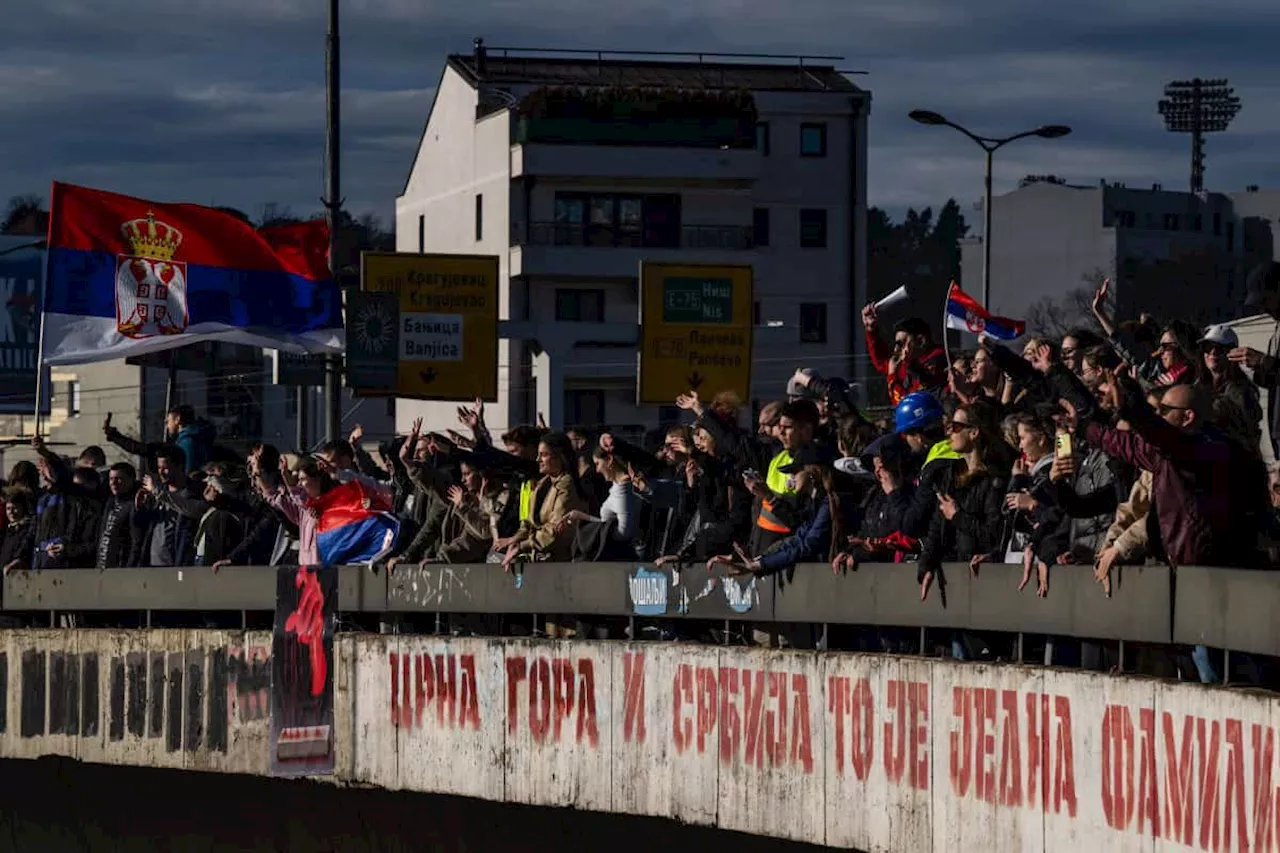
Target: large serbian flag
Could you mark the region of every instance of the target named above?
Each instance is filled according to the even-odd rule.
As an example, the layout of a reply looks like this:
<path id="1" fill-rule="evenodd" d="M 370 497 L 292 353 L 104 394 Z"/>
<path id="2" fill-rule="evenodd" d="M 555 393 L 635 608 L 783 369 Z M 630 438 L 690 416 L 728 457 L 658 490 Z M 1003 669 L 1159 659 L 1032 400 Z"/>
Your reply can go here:
<path id="1" fill-rule="evenodd" d="M 260 230 L 230 213 L 192 204 L 162 204 L 55 182 L 52 192 L 42 361 L 49 364 L 72 364 L 140 355 L 208 339 L 298 352 L 341 352 L 343 343 L 340 293 L 327 268 L 328 230 L 323 220 Z"/>
<path id="2" fill-rule="evenodd" d="M 945 319 L 945 324 L 947 328 L 970 332 L 974 334 L 984 334 L 1000 340 L 1014 340 L 1025 333 L 1025 322 L 994 315 L 961 289 L 953 281 L 948 292 Z"/>
<path id="3" fill-rule="evenodd" d="M 347 564 L 370 563 L 388 554 L 394 546 L 400 530 L 400 523 L 389 511 L 390 507 L 382 494 L 369 488 L 358 478 L 336 486 L 317 498 L 308 501 L 308 506 L 318 514 L 317 549 L 322 564 L 326 566 Z"/>

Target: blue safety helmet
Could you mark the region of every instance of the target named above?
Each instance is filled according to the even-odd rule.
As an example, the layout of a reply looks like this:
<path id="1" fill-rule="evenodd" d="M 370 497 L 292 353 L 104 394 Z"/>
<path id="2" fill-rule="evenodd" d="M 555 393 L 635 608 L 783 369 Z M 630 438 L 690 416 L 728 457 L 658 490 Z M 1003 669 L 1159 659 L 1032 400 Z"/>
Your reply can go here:
<path id="1" fill-rule="evenodd" d="M 895 429 L 898 433 L 923 430 L 941 423 L 944 414 L 940 403 L 932 394 L 925 392 L 915 392 L 905 396 L 897 406 L 894 413 Z"/>

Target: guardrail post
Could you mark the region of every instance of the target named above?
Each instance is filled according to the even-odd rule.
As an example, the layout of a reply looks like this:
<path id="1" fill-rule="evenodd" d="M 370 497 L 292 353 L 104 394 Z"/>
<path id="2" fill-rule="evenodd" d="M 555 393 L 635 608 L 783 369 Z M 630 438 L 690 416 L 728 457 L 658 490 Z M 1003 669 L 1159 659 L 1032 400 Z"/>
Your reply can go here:
<path id="1" fill-rule="evenodd" d="M 1120 673 L 1124 673 L 1125 642 L 1123 639 L 1118 641 L 1118 666 Z"/>
<path id="2" fill-rule="evenodd" d="M 1018 632 L 1016 642 L 1016 657 L 1017 663 L 1021 664 L 1024 663 L 1024 635 L 1022 632 Z"/>

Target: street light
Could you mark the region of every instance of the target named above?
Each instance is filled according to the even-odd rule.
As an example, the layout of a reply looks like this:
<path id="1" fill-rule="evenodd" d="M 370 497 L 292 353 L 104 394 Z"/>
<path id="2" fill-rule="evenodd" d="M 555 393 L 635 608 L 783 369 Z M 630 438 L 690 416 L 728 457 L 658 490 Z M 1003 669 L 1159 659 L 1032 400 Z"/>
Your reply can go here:
<path id="1" fill-rule="evenodd" d="M 993 153 L 1005 145 L 1019 139 L 1033 136 L 1045 139 L 1061 138 L 1071 133 L 1071 128 L 1064 125 L 1045 125 L 1007 137 L 995 138 L 976 135 L 968 129 L 949 120 L 939 113 L 927 110 L 912 110 L 908 116 L 918 123 L 929 126 L 945 126 L 953 128 L 975 142 L 985 151 L 986 159 L 984 198 L 982 304 L 990 310 L 991 209 Z"/>

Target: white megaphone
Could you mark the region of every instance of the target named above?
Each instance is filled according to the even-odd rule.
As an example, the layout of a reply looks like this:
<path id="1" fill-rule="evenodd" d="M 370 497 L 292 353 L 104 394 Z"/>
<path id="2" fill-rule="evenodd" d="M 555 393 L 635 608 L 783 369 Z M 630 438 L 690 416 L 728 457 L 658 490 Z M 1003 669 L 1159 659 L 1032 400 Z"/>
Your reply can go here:
<path id="1" fill-rule="evenodd" d="M 910 297 L 906 285 L 903 285 L 898 288 L 875 303 L 875 307 L 877 311 L 885 310 L 903 302 L 908 301 Z"/>

